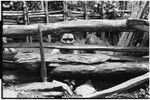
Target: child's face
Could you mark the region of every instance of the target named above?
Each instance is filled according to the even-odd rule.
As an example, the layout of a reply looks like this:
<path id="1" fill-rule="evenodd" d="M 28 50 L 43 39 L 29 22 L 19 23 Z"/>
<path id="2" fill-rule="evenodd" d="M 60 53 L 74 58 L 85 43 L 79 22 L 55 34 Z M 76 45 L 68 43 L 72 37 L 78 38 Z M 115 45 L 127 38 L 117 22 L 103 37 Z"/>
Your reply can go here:
<path id="1" fill-rule="evenodd" d="M 66 33 L 62 36 L 61 41 L 62 43 L 67 44 L 73 44 L 74 40 L 74 36 L 73 35 L 69 33 Z"/>

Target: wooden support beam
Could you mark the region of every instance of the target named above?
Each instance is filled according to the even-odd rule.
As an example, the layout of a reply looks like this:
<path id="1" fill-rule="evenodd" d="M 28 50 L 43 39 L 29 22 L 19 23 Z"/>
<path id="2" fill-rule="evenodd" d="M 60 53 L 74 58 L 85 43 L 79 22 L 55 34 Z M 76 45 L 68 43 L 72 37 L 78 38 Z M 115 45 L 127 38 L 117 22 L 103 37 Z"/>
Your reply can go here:
<path id="1" fill-rule="evenodd" d="M 45 58 L 43 44 L 43 38 L 42 34 L 43 36 L 41 29 L 40 24 L 38 27 L 39 34 L 38 32 L 40 46 L 40 50 L 41 62 L 41 74 L 42 80 L 43 82 L 47 82 L 47 69 L 45 63 Z"/>

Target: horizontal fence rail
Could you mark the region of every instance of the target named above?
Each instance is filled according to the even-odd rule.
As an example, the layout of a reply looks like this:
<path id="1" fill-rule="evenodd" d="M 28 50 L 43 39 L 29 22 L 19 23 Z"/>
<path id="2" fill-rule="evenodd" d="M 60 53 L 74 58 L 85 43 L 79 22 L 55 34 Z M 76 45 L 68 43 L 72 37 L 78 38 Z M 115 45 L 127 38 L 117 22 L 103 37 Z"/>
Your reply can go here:
<path id="1" fill-rule="evenodd" d="M 45 34 L 51 34 L 55 32 L 59 33 L 72 32 L 79 32 L 96 31 L 103 31 L 107 32 L 118 31 L 123 31 L 132 30 L 130 29 L 138 30 L 142 31 L 149 32 L 149 21 L 134 19 L 129 19 L 127 20 L 86 20 L 68 21 L 60 22 L 48 24 L 40 24 L 24 25 L 3 25 L 3 36 L 9 36 L 28 35 L 37 35 L 38 31 L 38 26 L 40 25 L 41 27 L 42 32 Z"/>
<path id="2" fill-rule="evenodd" d="M 79 46 L 74 45 L 70 46 L 60 45 L 61 46 L 57 45 L 56 47 L 56 43 L 50 43 L 52 44 L 44 43 L 43 42 L 43 46 L 44 48 L 55 49 L 61 49 L 76 50 L 90 50 L 88 49 L 92 50 L 105 51 L 123 52 L 124 51 L 129 52 L 129 51 L 133 52 L 131 51 L 138 52 L 149 52 L 149 47 L 114 47 L 116 46 L 107 47 L 95 45 L 77 45 Z M 38 48 L 41 46 L 37 43 L 31 43 L 33 44 L 29 43 L 7 43 L 9 44 L 4 44 L 3 47 L 6 48 L 13 48 L 11 47 L 16 48 Z"/>

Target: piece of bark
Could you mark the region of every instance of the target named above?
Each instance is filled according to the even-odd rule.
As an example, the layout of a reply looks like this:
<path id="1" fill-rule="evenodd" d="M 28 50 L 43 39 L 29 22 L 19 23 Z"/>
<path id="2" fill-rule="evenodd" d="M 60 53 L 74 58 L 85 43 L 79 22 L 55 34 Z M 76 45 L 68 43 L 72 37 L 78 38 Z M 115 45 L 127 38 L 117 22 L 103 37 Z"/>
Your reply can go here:
<path id="1" fill-rule="evenodd" d="M 149 72 L 145 74 L 134 78 L 129 80 L 125 82 L 120 84 L 108 89 L 94 93 L 90 95 L 83 96 L 83 98 L 101 98 L 111 94 L 125 91 L 137 86 L 145 82 L 149 81 Z"/>
<path id="2" fill-rule="evenodd" d="M 129 63 L 108 63 L 92 65 L 62 65 L 58 67 L 53 69 L 50 73 L 51 73 L 51 75 L 62 77 L 62 76 L 65 77 L 81 77 L 78 75 L 84 76 L 82 75 L 97 76 L 102 76 L 113 75 L 117 75 L 126 74 L 124 73 L 133 74 L 133 72 L 136 76 L 136 74 L 140 74 L 145 73 L 149 71 L 149 65 L 148 61 L 147 63 L 131 63 L 127 62 Z"/>

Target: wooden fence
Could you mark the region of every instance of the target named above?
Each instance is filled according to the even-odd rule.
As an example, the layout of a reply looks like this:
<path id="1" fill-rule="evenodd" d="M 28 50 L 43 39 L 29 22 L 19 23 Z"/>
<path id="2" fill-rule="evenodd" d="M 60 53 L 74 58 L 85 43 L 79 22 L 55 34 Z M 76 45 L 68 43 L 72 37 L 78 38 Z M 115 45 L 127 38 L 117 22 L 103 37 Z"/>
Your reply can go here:
<path id="1" fill-rule="evenodd" d="M 42 79 L 43 81 L 47 81 L 47 71 L 45 63 L 44 48 L 45 47 L 43 43 L 43 37 L 42 37 L 45 31 L 50 31 L 46 33 L 49 34 L 51 34 L 51 32 L 56 31 L 61 31 L 59 32 L 66 31 L 73 31 L 77 30 L 79 31 L 83 31 L 97 30 L 97 29 L 105 31 L 106 30 L 110 31 L 109 30 L 113 31 L 127 29 L 130 27 L 130 28 L 134 28 L 137 29 L 136 26 L 137 25 L 143 27 L 143 24 L 145 27 L 149 27 L 149 24 L 146 22 L 142 20 L 94 20 L 90 21 L 86 20 L 81 20 L 83 21 L 70 21 L 60 22 L 48 25 L 33 25 L 19 26 L 21 25 L 13 26 L 3 26 L 3 35 L 7 37 L 8 36 L 13 37 L 11 36 L 22 35 L 27 35 L 29 36 L 35 34 L 33 35 L 38 35 L 39 39 L 39 46 L 37 47 L 40 47 L 41 63 L 41 73 Z M 55 46 L 51 47 L 47 47 L 47 48 L 60 49 L 66 49 L 81 50 L 90 49 L 94 50 L 109 51 L 115 51 L 119 52 L 123 51 L 130 52 L 128 51 L 140 52 L 144 52 L 148 53 L 149 52 L 149 48 L 148 47 L 144 48 L 138 47 L 134 47 L 130 48 L 126 47 L 102 47 L 98 46 L 92 47 L 93 46 L 88 46 L 82 47 L 84 46 L 80 46 L 68 47 L 70 46 L 64 47 Z M 143 31 L 148 31 L 147 29 L 145 30 L 140 30 Z M 136 25 L 131 23 L 135 23 L 136 21 Z M 116 24 L 111 24 L 112 22 Z M 143 29 L 142 27 L 141 29 Z M 84 33 L 86 32 L 82 32 Z"/>
<path id="2" fill-rule="evenodd" d="M 48 47 L 44 46 L 42 39 L 43 38 L 42 35 L 44 34 L 48 34 L 49 36 L 51 32 L 56 31 L 64 32 L 67 31 L 90 31 L 94 29 L 94 30 L 103 31 L 114 31 L 119 30 L 121 31 L 129 29 L 129 27 L 132 29 L 137 30 L 144 31 L 148 32 L 149 31 L 147 27 L 149 27 L 149 24 L 144 24 L 148 22 L 146 20 L 146 22 L 142 20 L 143 21 L 137 20 L 118 20 L 114 21 L 106 20 L 95 20 L 90 21 L 86 20 L 78 21 L 67 21 L 60 23 L 61 22 L 57 23 L 44 25 L 28 25 L 29 23 L 30 17 L 36 17 L 38 16 L 45 17 L 46 24 L 47 23 L 49 23 L 49 17 L 53 15 L 57 15 L 62 14 L 63 20 L 67 20 L 66 12 L 65 6 L 63 7 L 65 7 L 63 11 L 51 12 L 48 12 L 46 8 L 45 11 L 33 12 L 35 13 L 27 11 L 26 6 L 24 6 L 24 11 L 22 12 L 18 12 L 14 13 L 12 12 L 3 12 L 3 19 L 6 20 L 4 17 L 8 17 L 17 16 L 17 17 L 22 16 L 19 18 L 24 18 L 25 24 L 26 25 L 11 25 L 13 26 L 8 25 L 4 25 L 3 28 L 3 36 L 10 37 L 8 36 L 12 37 L 17 35 L 21 35 L 30 36 L 34 34 L 34 35 L 38 35 L 39 39 L 39 43 L 38 47 L 40 47 L 41 63 L 41 73 L 42 79 L 43 81 L 47 81 L 47 70 L 45 64 L 44 47 L 47 48 L 66 49 L 73 49 L 82 50 L 89 49 L 105 51 L 118 51 L 116 52 L 124 51 L 128 52 L 129 51 L 145 52 L 149 52 L 149 48 L 134 47 L 130 48 L 126 47 L 102 47 L 98 46 L 94 47 L 90 46 L 85 47 L 81 46 L 67 47 L 57 47 L 59 46 Z M 84 15 L 84 19 L 87 19 L 87 15 L 86 9 L 84 13 L 75 12 L 71 12 L 73 13 L 82 15 L 83 13 Z M 140 25 L 138 27 L 131 23 L 135 23 L 135 21 L 137 25 Z M 10 47 L 12 46 L 8 46 L 4 45 L 4 47 Z M 67 5 L 65 3 L 64 1 L 64 5 Z M 113 21 L 113 25 L 112 23 Z"/>

